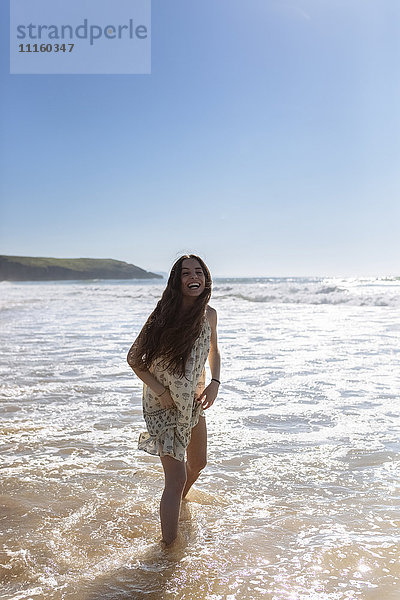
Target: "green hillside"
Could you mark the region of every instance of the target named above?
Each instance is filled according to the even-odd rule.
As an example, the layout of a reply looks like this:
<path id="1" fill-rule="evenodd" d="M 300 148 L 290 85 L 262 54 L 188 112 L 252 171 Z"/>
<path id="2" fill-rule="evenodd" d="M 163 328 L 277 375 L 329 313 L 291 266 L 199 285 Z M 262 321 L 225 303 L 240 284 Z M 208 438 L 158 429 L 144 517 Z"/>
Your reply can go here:
<path id="1" fill-rule="evenodd" d="M 161 276 L 144 270 L 135 265 L 111 259 L 78 258 L 80 259 L 62 258 L 12 256 L 0 255 L 0 280 L 15 281 L 38 281 L 90 279 L 143 279 L 162 278 Z"/>

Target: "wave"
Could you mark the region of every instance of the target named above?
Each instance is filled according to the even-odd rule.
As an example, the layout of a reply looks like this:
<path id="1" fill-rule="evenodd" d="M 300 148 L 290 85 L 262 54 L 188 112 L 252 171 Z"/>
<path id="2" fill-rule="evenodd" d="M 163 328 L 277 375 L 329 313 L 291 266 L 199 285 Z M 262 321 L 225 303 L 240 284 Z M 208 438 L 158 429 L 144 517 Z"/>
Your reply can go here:
<path id="1" fill-rule="evenodd" d="M 334 305 L 343 304 L 358 306 L 400 306 L 400 298 L 393 299 L 373 298 L 358 299 L 356 298 L 329 298 L 325 297 L 314 298 L 310 297 L 296 298 L 280 296 L 247 296 L 243 294 L 229 294 L 221 296 L 214 295 L 214 298 L 222 299 L 227 298 L 238 299 L 255 303 L 274 303 L 309 304 L 319 305 L 324 304 L 330 304 Z"/>
<path id="2" fill-rule="evenodd" d="M 216 279 L 213 284 L 212 299 L 230 302 L 241 302 L 275 304 L 344 305 L 355 306 L 400 307 L 400 278 L 387 278 L 342 279 L 336 278 L 282 278 Z M 74 303 L 81 300 L 98 303 L 127 301 L 129 305 L 155 304 L 160 297 L 165 287 L 165 282 L 131 281 L 105 282 L 88 282 L 76 284 L 76 282 L 47 283 L 45 289 L 42 283 L 36 283 L 29 288 L 33 292 L 27 295 L 25 286 L 16 285 L 11 282 L 6 282 L 7 290 L 0 308 L 4 310 L 8 308 L 14 309 L 41 302 L 56 303 L 61 301 Z"/>
<path id="3" fill-rule="evenodd" d="M 372 285 L 370 281 L 363 283 L 351 281 L 343 282 L 339 286 L 336 282 L 308 281 L 303 284 L 297 282 L 297 286 L 292 283 L 281 281 L 279 282 L 248 285 L 239 284 L 230 286 L 215 286 L 212 297 L 219 300 L 235 300 L 255 303 L 302 304 L 320 305 L 327 304 L 333 305 L 366 306 L 393 307 L 400 306 L 400 286 L 398 282 L 396 286 Z"/>

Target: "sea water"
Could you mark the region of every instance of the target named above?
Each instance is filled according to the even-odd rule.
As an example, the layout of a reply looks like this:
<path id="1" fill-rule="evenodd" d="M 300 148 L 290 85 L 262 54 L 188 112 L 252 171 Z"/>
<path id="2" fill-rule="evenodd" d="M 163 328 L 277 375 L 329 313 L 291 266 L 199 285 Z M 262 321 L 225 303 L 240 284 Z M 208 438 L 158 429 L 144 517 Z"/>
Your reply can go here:
<path id="1" fill-rule="evenodd" d="M 272 279 L 215 280 L 211 305 L 217 309 L 222 368 L 220 394 L 206 414 L 209 439 L 208 465 L 181 508 L 178 539 L 172 550 L 161 549 L 158 508 L 164 480 L 159 459 L 137 450 L 137 437 L 142 430 L 141 383 L 126 364 L 126 352 L 163 291 L 166 282 L 117 281 L 1 283 L 1 535 L 1 600 L 120 600 L 124 599 L 247 600 L 400 600 L 400 596 L 399 369 L 400 327 L 400 281 L 396 279 Z"/>

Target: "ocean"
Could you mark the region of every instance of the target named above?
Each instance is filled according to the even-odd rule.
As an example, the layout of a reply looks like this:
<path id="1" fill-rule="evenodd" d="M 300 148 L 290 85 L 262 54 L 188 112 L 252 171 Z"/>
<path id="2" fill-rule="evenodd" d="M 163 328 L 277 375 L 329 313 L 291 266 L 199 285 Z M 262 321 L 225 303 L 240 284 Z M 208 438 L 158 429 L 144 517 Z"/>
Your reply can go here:
<path id="1" fill-rule="evenodd" d="M 161 549 L 158 510 L 164 480 L 159 459 L 137 450 L 137 437 L 144 428 L 141 404 L 141 383 L 126 364 L 127 351 L 164 289 L 165 281 L 97 281 L 0 284 L 1 304 L 1 515 L 0 598 L 10 600 L 254 600 L 400 600 L 400 485 L 399 481 L 400 431 L 400 279 L 262 278 L 215 280 L 210 304 L 218 311 L 218 327 L 222 364 L 220 393 L 213 407 L 206 411 L 209 440 L 208 465 L 182 507 L 177 544 L 170 550 Z"/>

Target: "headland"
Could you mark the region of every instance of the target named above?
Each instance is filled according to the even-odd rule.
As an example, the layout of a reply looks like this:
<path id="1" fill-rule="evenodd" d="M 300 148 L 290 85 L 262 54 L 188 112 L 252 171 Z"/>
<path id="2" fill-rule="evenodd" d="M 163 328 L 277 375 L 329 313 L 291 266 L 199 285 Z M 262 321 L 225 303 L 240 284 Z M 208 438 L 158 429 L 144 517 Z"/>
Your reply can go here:
<path id="1" fill-rule="evenodd" d="M 145 270 L 135 265 L 122 261 L 111 259 L 77 258 L 73 259 L 67 258 L 33 257 L 0 255 L 0 281 L 33 281 L 111 279 L 162 279 L 162 276 Z"/>

